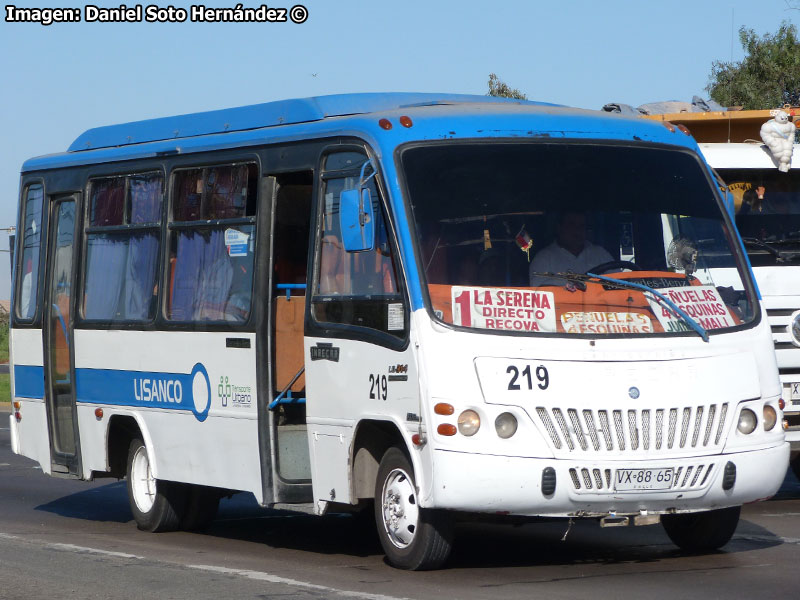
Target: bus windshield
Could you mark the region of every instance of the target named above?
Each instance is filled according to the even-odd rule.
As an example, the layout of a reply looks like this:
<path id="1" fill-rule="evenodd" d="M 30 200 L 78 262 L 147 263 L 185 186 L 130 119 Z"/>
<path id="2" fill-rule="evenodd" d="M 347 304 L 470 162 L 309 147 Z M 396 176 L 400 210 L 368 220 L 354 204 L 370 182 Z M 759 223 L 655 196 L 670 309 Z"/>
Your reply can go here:
<path id="1" fill-rule="evenodd" d="M 401 161 L 418 239 L 421 267 L 424 271 L 430 303 L 435 316 L 447 324 L 483 330 L 557 334 L 612 335 L 661 334 L 722 330 L 747 324 L 754 319 L 756 306 L 743 264 L 706 171 L 693 153 L 660 147 L 622 144 L 527 142 L 453 142 L 408 146 L 401 152 Z"/>
<path id="2" fill-rule="evenodd" d="M 736 209 L 736 222 L 753 266 L 775 266 L 800 264 L 800 171 L 796 170 L 785 173 L 774 169 L 723 169 L 717 170 L 734 197 Z"/>

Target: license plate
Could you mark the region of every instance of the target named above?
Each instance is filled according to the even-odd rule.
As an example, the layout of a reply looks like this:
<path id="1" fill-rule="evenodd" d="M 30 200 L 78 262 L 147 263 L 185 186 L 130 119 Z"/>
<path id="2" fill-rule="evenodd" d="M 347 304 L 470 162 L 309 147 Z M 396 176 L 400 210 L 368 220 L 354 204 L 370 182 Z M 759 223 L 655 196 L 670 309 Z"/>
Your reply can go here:
<path id="1" fill-rule="evenodd" d="M 674 480 L 674 468 L 661 468 L 659 469 L 617 469 L 615 477 L 615 491 L 634 491 L 661 490 L 671 488 Z"/>
<path id="2" fill-rule="evenodd" d="M 800 402 L 800 383 L 790 383 L 790 398 L 793 404 Z"/>

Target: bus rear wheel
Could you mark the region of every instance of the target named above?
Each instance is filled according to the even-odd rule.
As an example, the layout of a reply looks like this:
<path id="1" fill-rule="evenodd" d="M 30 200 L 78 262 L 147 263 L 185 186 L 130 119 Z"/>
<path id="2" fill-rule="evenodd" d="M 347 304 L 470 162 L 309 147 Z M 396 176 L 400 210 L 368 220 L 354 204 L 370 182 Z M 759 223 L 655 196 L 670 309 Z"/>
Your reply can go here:
<path id="1" fill-rule="evenodd" d="M 413 469 L 407 457 L 399 448 L 392 447 L 384 455 L 380 464 L 376 481 L 375 500 L 375 515 L 379 538 L 388 561 L 394 567 L 411 570 L 427 570 L 439 568 L 450 555 L 453 529 L 451 518 L 444 512 L 419 508 Z"/>
<path id="2" fill-rule="evenodd" d="M 719 549 L 730 541 L 737 527 L 740 515 L 741 506 L 695 513 L 664 515 L 661 520 L 664 528 L 669 537 L 678 547 L 687 552 L 705 552 Z"/>
<path id="3" fill-rule="evenodd" d="M 176 483 L 158 480 L 153 477 L 148 451 L 143 441 L 137 438 L 132 440 L 129 449 L 127 463 L 127 487 L 130 506 L 139 530 L 154 532 L 172 531 L 179 528 L 186 505 L 187 498 L 185 486 Z"/>

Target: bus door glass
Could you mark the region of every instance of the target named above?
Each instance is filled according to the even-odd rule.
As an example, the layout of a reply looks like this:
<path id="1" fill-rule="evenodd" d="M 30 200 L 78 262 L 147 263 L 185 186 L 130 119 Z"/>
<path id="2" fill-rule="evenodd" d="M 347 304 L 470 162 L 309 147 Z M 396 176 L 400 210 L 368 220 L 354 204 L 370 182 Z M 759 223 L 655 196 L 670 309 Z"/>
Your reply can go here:
<path id="1" fill-rule="evenodd" d="M 53 211 L 54 222 L 49 243 L 49 255 L 47 277 L 48 288 L 45 306 L 44 349 L 44 362 L 46 377 L 46 402 L 50 432 L 52 462 L 54 471 L 79 475 L 77 423 L 73 359 L 72 320 L 74 272 L 73 266 L 76 217 L 76 202 L 74 198 L 56 200 Z"/>

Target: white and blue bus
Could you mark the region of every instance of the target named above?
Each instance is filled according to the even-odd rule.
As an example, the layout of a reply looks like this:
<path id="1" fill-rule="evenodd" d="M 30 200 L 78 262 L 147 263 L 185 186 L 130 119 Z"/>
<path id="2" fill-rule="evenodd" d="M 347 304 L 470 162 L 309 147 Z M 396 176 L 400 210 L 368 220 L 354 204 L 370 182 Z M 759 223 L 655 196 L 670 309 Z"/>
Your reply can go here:
<path id="1" fill-rule="evenodd" d="M 721 547 L 734 535 L 741 504 L 772 496 L 782 482 L 789 451 L 781 425 L 780 388 L 769 324 L 725 201 L 693 139 L 672 126 L 537 103 L 471 96 L 418 94 L 368 94 L 309 98 L 103 127 L 84 132 L 65 153 L 30 159 L 22 167 L 11 337 L 13 413 L 10 420 L 13 450 L 38 462 L 46 474 L 82 479 L 126 477 L 133 519 L 144 530 L 198 529 L 213 519 L 221 495 L 250 491 L 260 504 L 322 513 L 373 509 L 379 537 L 391 565 L 410 569 L 437 568 L 450 553 L 454 522 L 461 515 L 592 518 L 605 525 L 662 523 L 674 543 L 691 551 Z M 712 276 L 722 266 L 727 274 L 723 284 Z"/>

